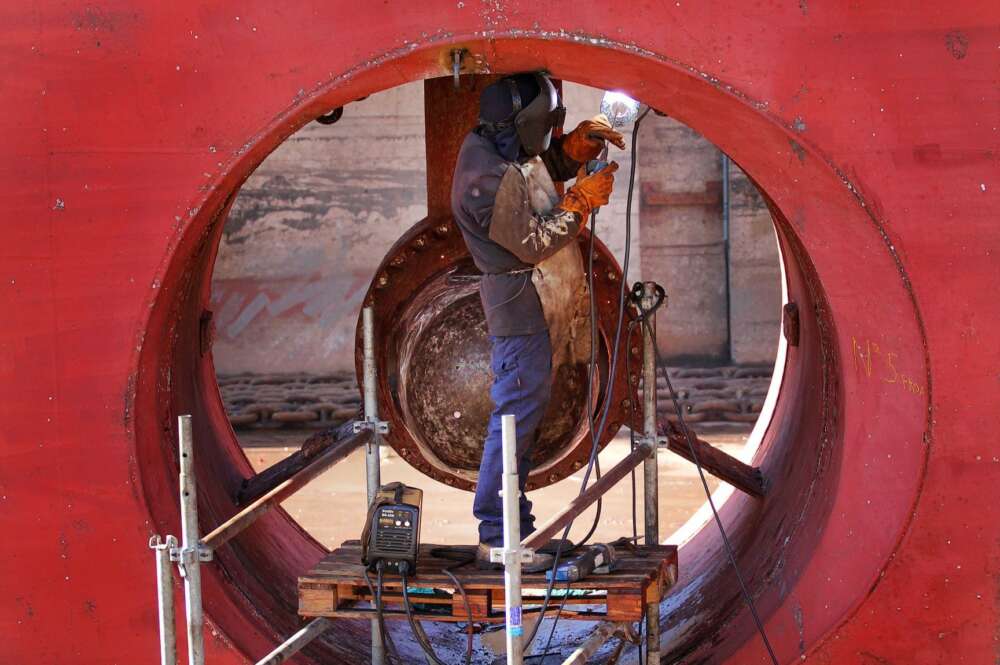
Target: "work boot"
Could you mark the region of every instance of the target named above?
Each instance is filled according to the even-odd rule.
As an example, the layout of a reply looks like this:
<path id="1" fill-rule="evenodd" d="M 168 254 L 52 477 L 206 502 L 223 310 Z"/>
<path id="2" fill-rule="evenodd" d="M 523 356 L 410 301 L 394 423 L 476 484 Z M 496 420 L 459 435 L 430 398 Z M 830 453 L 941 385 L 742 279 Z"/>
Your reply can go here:
<path id="1" fill-rule="evenodd" d="M 532 556 L 530 561 L 522 563 L 522 572 L 531 573 L 541 572 L 551 568 L 555 558 L 550 554 L 535 551 Z M 476 567 L 480 570 L 501 570 L 505 567 L 499 563 L 495 563 L 490 560 L 490 552 L 492 547 L 485 543 L 479 543 L 476 553 Z"/>

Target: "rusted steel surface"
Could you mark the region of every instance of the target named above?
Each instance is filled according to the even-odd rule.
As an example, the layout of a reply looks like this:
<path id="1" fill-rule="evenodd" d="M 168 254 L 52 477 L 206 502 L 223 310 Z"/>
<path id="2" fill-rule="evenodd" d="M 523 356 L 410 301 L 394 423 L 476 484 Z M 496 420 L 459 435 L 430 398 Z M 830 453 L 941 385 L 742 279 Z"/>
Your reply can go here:
<path id="1" fill-rule="evenodd" d="M 478 124 L 478 99 L 482 90 L 501 76 L 484 74 L 474 63 L 466 59 L 463 63 L 463 70 L 467 74 L 460 77 L 459 88 L 455 88 L 453 80 L 445 77 L 426 80 L 424 86 L 425 139 L 427 159 L 427 218 L 444 221 L 451 218 L 451 206 L 450 201 L 452 177 L 460 148 L 468 131 Z"/>
<path id="2" fill-rule="evenodd" d="M 763 502 L 735 493 L 721 507 L 740 565 L 782 662 L 929 665 L 997 660 L 1000 505 L 996 500 L 997 454 L 989 433 L 1000 429 L 1000 307 L 991 284 L 997 283 L 1000 203 L 996 173 L 996 49 L 1000 7 L 984 0 L 902 5 L 794 3 L 669 3 L 620 9 L 608 3 L 530 2 L 385 4 L 309 0 L 277 6 L 234 2 L 102 4 L 68 2 L 7 4 L 0 8 L 6 95 L 0 130 L 6 157 L 0 188 L 7 212 L 0 255 L 2 444 L 0 519 L 6 534 L 0 578 L 3 658 L 16 663 L 146 663 L 157 653 L 154 571 L 145 543 L 151 533 L 178 532 L 174 418 L 183 412 L 194 415 L 202 532 L 233 515 L 233 495 L 251 471 L 227 421 L 200 331 L 220 229 L 235 191 L 257 164 L 286 137 L 324 112 L 400 82 L 450 74 L 443 61 L 457 44 L 468 48 L 485 74 L 544 67 L 560 78 L 629 92 L 686 124 L 728 153 L 767 195 L 781 243 L 789 298 L 800 306 L 799 346 L 786 348 L 781 388 L 754 459 L 773 483 Z M 323 556 L 323 549 L 280 510 L 272 510 L 223 548 L 203 573 L 208 661 L 215 665 L 251 663 L 297 629 L 295 579 Z M 744 665 L 763 662 L 761 649 L 711 525 L 694 524 L 680 551 L 682 577 L 662 605 L 662 653 L 667 662 Z M 354 663 L 368 660 L 368 624 L 343 621 L 297 657 L 305 663 Z M 440 653 L 459 661 L 465 636 L 432 629 Z M 561 631 L 554 643 L 579 644 L 583 629 Z M 111 558 L 114 575 L 93 574 Z"/>
<path id="3" fill-rule="evenodd" d="M 489 414 L 493 407 L 488 391 L 491 384 L 490 351 L 478 289 L 478 273 L 453 222 L 426 220 L 415 225 L 387 254 L 364 301 L 375 308 L 377 363 L 384 370 L 379 377 L 380 416 L 391 423 L 386 441 L 413 466 L 441 482 L 471 490 L 474 486 Z M 529 489 L 552 484 L 585 465 L 592 444 L 585 409 L 587 371 L 583 363 L 556 367 L 552 397 L 532 456 L 535 466 L 527 481 Z M 594 282 L 598 305 L 599 353 L 600 376 L 606 376 L 617 317 L 621 271 L 611 253 L 598 239 L 595 244 Z M 618 362 L 611 391 L 604 385 L 597 386 L 595 411 L 600 413 L 609 399 L 607 424 L 598 443 L 602 448 L 625 422 L 630 400 L 625 362 Z M 584 251 L 589 245 L 589 236 L 585 231 L 578 241 Z M 622 334 L 621 359 L 630 352 Z"/>

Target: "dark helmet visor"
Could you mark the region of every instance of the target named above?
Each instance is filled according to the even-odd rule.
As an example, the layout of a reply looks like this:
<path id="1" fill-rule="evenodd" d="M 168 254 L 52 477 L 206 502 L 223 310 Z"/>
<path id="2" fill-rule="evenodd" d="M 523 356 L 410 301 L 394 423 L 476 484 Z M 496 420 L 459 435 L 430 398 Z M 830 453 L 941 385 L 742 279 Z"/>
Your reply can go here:
<path id="1" fill-rule="evenodd" d="M 540 91 L 538 95 L 516 115 L 514 121 L 517 133 L 524 151 L 528 156 L 536 156 L 546 151 L 550 146 L 552 130 L 564 121 L 566 110 L 559 103 L 558 94 L 555 87 L 546 75 L 540 73 L 535 75 Z"/>

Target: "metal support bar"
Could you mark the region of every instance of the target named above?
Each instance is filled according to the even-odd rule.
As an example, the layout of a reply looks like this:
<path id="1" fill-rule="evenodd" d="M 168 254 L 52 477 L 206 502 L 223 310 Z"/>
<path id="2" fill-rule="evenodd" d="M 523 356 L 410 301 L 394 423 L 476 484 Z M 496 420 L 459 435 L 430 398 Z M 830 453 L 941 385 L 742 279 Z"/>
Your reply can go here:
<path id="1" fill-rule="evenodd" d="M 452 65 L 453 85 L 457 91 L 460 87 L 460 79 L 462 64 L 466 51 L 465 49 L 454 49 L 451 51 L 452 61 Z"/>
<path id="2" fill-rule="evenodd" d="M 188 659 L 190 665 L 204 665 L 203 614 L 200 575 L 200 561 L 201 557 L 199 543 L 195 473 L 193 465 L 193 441 L 191 415 L 181 415 L 178 419 L 180 464 L 180 492 L 181 524 L 182 534 L 179 566 L 184 582 L 187 631 Z"/>
<path id="3" fill-rule="evenodd" d="M 585 665 L 588 661 L 603 645 L 617 634 L 625 630 L 623 624 L 614 622 L 603 622 L 594 629 L 590 634 L 586 641 L 571 654 L 567 659 L 563 661 L 562 665 Z"/>
<path id="4" fill-rule="evenodd" d="M 522 541 L 522 548 L 534 550 L 547 542 L 588 507 L 607 492 L 635 468 L 645 461 L 647 457 L 655 452 L 655 448 L 647 443 L 640 442 L 633 451 L 603 475 L 583 492 L 572 499 L 568 506 L 547 521 L 536 531 Z"/>
<path id="5" fill-rule="evenodd" d="M 160 645 L 160 659 L 161 665 L 176 665 L 177 655 L 173 582 L 174 580 L 170 552 L 177 547 L 176 537 L 168 535 L 163 542 L 158 535 L 150 538 L 149 547 L 154 550 L 156 562 L 159 625 Z"/>
<path id="6" fill-rule="evenodd" d="M 365 422 L 370 424 L 371 437 L 366 450 L 367 509 L 372 503 L 380 487 L 380 452 L 381 434 L 378 416 L 378 409 L 374 339 L 374 313 L 372 307 L 366 305 L 362 312 L 363 358 L 363 389 Z M 371 635 L 372 665 L 385 665 L 385 647 L 377 619 L 372 618 L 370 627 Z"/>
<path id="7" fill-rule="evenodd" d="M 501 493 L 503 512 L 504 547 L 491 549 L 491 560 L 503 562 L 505 569 L 506 644 L 507 665 L 523 665 L 522 595 L 521 590 L 521 563 L 524 556 L 530 556 L 530 551 L 526 551 L 520 541 L 520 490 L 516 452 L 517 444 L 515 415 L 501 415 L 503 470 Z"/>
<path id="8" fill-rule="evenodd" d="M 301 448 L 287 457 L 244 481 L 237 495 L 237 505 L 245 505 L 255 500 L 298 473 L 313 459 L 329 448 L 343 446 L 351 446 L 345 453 L 353 452 L 363 441 L 350 435 L 355 432 L 353 420 L 336 427 L 313 434 L 304 442 Z"/>
<path id="9" fill-rule="evenodd" d="M 312 621 L 290 637 L 283 643 L 262 659 L 257 661 L 256 665 L 278 665 L 285 662 L 316 638 L 332 627 L 332 623 L 328 618 L 321 617 Z"/>
<path id="10" fill-rule="evenodd" d="M 648 325 L 642 326 L 644 354 L 643 365 L 643 416 L 645 437 L 656 438 L 656 362 L 655 335 L 655 315 L 649 318 Z M 658 475 L 658 463 L 657 446 L 653 445 L 649 456 L 644 462 L 644 525 L 645 544 L 650 545 L 659 544 Z M 657 301 L 656 284 L 652 282 L 644 282 L 641 306 L 647 312 L 653 311 Z"/>
<path id="11" fill-rule="evenodd" d="M 273 507 L 299 490 L 331 466 L 347 456 L 359 446 L 366 442 L 373 433 L 366 431 L 359 434 L 351 435 L 351 438 L 343 441 L 343 445 L 331 446 L 315 457 L 299 472 L 276 486 L 265 494 L 254 501 L 206 536 L 202 541 L 203 548 L 213 551 L 220 547 L 247 528 L 257 519 Z"/>
<path id="12" fill-rule="evenodd" d="M 759 468 L 750 466 L 692 434 L 692 442 L 698 457 L 698 461 L 704 470 L 717 478 L 754 497 L 763 498 L 767 493 L 768 485 L 767 479 Z M 685 434 L 671 422 L 666 421 L 662 424 L 667 435 L 665 439 L 660 436 L 658 443 L 691 462 L 694 462 Z"/>

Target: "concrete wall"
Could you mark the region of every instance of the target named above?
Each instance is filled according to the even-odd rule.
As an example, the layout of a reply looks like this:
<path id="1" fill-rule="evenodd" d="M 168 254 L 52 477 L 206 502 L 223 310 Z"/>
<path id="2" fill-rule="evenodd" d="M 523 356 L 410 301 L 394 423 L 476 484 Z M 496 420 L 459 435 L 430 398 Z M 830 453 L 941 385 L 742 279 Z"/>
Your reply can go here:
<path id="1" fill-rule="evenodd" d="M 395 88 L 346 107 L 343 118 L 334 125 L 309 124 L 276 149 L 244 184 L 226 224 L 212 283 L 217 336 L 213 352 L 217 369 L 221 373 L 295 371 L 325 372 L 353 367 L 354 331 L 360 303 L 379 261 L 402 231 L 426 215 L 426 194 L 423 104 L 423 83 L 419 82 Z"/>
<path id="2" fill-rule="evenodd" d="M 712 205 L 678 203 L 688 198 L 705 192 L 706 182 L 721 182 L 720 155 L 714 145 L 689 128 L 671 119 L 650 114 L 641 126 L 639 162 L 641 168 L 642 262 L 647 268 L 645 277 L 663 285 L 669 296 L 668 309 L 660 319 L 659 342 L 664 353 L 677 360 L 687 359 L 701 361 L 728 357 L 726 317 L 725 263 L 720 196 L 711 197 Z"/>
<path id="3" fill-rule="evenodd" d="M 423 82 L 392 88 L 346 107 L 343 118 L 331 127 L 311 123 L 280 146 L 244 184 L 225 227 L 214 276 L 212 296 L 217 333 L 214 356 L 218 372 L 328 372 L 353 369 L 354 331 L 361 299 L 378 264 L 395 239 L 426 214 Z M 652 183 L 664 191 L 704 190 L 704 181 L 719 180 L 719 154 L 713 145 L 682 125 L 650 114 L 641 130 L 638 178 L 634 197 L 629 280 L 652 278 L 666 285 L 671 294 L 670 310 L 663 324 L 662 343 L 671 356 L 725 361 L 729 355 L 725 333 L 725 286 L 720 213 L 706 208 L 650 206 L 640 202 L 642 183 Z M 734 359 L 771 360 L 778 327 L 780 301 L 759 292 L 759 286 L 776 268 L 770 220 L 748 182 L 738 186 L 734 178 L 734 205 L 743 206 L 731 280 L 734 293 L 747 291 L 742 308 L 733 307 L 736 325 L 751 332 L 744 342 L 742 333 L 735 335 Z M 621 163 L 615 194 L 598 216 L 598 233 L 622 262 L 625 248 L 625 206 L 629 153 L 612 148 L 611 157 Z M 598 112 L 602 91 L 566 82 L 567 129 Z"/>
<path id="4" fill-rule="evenodd" d="M 781 282 L 779 256 L 772 221 L 759 193 L 739 168 L 730 163 L 729 204 L 729 266 L 728 285 L 722 185 L 722 153 L 710 142 L 685 125 L 671 119 L 650 114 L 641 126 L 639 152 L 642 229 L 642 260 L 646 278 L 663 284 L 669 296 L 668 308 L 659 320 L 658 340 L 663 353 L 677 363 L 772 363 L 777 349 L 781 304 Z"/>
<path id="5" fill-rule="evenodd" d="M 730 293 L 731 361 L 738 364 L 758 364 L 773 363 L 780 334 L 782 295 L 780 256 L 771 215 L 758 191 L 743 171 L 731 162 L 730 167 L 729 287 Z"/>

